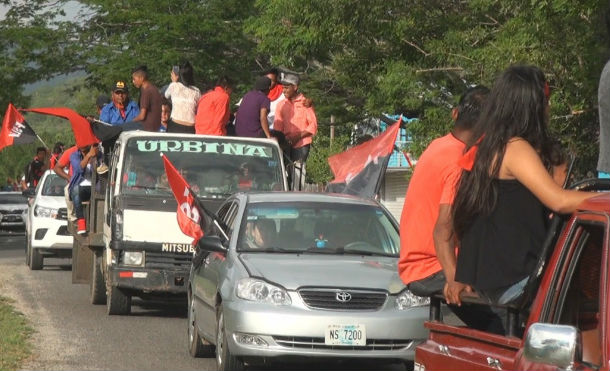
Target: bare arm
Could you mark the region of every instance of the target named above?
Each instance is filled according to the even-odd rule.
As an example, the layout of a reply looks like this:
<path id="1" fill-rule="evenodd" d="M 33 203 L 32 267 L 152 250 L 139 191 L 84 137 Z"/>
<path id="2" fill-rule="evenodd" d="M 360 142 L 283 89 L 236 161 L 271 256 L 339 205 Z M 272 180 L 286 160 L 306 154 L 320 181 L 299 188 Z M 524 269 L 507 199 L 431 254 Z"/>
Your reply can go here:
<path id="1" fill-rule="evenodd" d="M 500 178 L 507 179 L 515 178 L 532 192 L 543 204 L 555 212 L 560 213 L 569 213 L 574 211 L 580 203 L 587 199 L 596 195 L 596 193 L 565 190 L 559 186 L 543 165 L 539 155 L 529 143 L 521 138 L 513 138 L 507 145 L 505 154 L 500 171 Z"/>
<path id="2" fill-rule="evenodd" d="M 69 175 L 59 163 L 57 163 L 53 169 L 56 174 L 61 177 L 67 180 L 68 181 L 70 181 L 70 179 Z"/>
<path id="3" fill-rule="evenodd" d="M 460 294 L 463 291 L 472 292 L 470 286 L 455 281 L 456 262 L 454 238 L 452 224 L 451 205 L 447 204 L 441 204 L 439 210 L 439 214 L 433 230 L 434 243 L 437 256 L 446 278 L 446 284 L 444 290 L 444 295 L 448 304 L 452 304 L 461 305 Z"/>
<path id="4" fill-rule="evenodd" d="M 147 112 L 146 108 L 140 108 L 140 110 L 139 114 L 135 117 L 134 117 L 133 121 L 143 121 L 146 117 Z"/>
<path id="5" fill-rule="evenodd" d="M 89 151 L 83 158 L 80 163 L 81 168 L 84 169 L 87 165 L 91 159 L 97 155 L 97 146 L 94 145 L 93 147 L 92 145 Z"/>
<path id="6" fill-rule="evenodd" d="M 268 112 L 267 108 L 261 108 L 260 111 L 260 118 L 261 126 L 267 138 L 272 138 L 269 128 L 268 120 L 267 115 L 268 117 Z"/>

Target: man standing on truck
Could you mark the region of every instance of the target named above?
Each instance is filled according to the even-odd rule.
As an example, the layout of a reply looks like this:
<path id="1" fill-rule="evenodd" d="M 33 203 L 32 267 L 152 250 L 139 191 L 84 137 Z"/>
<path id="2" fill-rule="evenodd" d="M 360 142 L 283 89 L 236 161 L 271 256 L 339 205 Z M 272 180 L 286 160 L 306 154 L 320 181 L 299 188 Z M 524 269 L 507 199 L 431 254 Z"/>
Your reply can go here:
<path id="1" fill-rule="evenodd" d="M 133 118 L 133 121 L 141 121 L 145 131 L 158 132 L 161 124 L 161 113 L 162 97 L 157 87 L 148 80 L 148 72 L 146 66 L 139 66 L 132 72 L 132 81 L 135 87 L 140 89 L 140 103 L 139 101 L 140 110 L 139 114 Z"/>
<path id="2" fill-rule="evenodd" d="M 134 101 L 129 99 L 128 89 L 126 83 L 123 81 L 117 81 L 112 87 L 112 101 L 103 107 L 100 113 L 100 120 L 108 123 L 112 125 L 121 125 L 127 122 L 133 121 L 135 117 L 137 117 L 140 111 L 139 107 Z"/>
<path id="3" fill-rule="evenodd" d="M 484 105 L 489 89 L 483 86 L 477 86 L 468 89 L 461 98 L 458 106 L 452 110 L 452 118 L 456 123 L 450 133 L 433 141 L 421 155 L 409 184 L 404 203 L 400 224 L 401 252 L 398 266 L 400 277 L 410 291 L 419 296 L 432 296 L 438 294 L 444 294 L 448 304 L 462 305 L 459 296 L 462 291 L 473 291 L 470 287 L 454 280 L 456 265 L 456 242 L 453 235 L 451 210 L 457 184 L 462 170 L 458 165 L 458 161 L 462 156 L 467 141 Z M 483 313 L 473 308 L 463 310 L 453 307 L 454 312 L 470 326 L 476 328 L 485 327 L 496 316 L 488 310 Z"/>

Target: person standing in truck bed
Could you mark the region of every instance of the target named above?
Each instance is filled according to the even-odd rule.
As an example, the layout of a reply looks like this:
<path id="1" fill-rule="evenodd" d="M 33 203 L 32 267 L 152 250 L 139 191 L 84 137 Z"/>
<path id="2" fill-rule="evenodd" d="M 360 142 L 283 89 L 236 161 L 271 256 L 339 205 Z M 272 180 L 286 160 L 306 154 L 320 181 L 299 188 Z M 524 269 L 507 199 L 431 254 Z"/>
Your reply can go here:
<path id="1" fill-rule="evenodd" d="M 550 88 L 542 71 L 534 66 L 515 65 L 508 68 L 495 82 L 461 163 L 464 169 L 454 203 L 453 214 L 454 230 L 461 241 L 456 270 L 456 280 L 472 286 L 478 294 L 492 303 L 507 304 L 515 297 L 512 293 L 521 291 L 536 264 L 546 235 L 549 216 L 548 208 L 557 213 L 568 213 L 574 211 L 581 202 L 595 194 L 564 189 L 557 183 L 563 183 L 557 173 L 565 165 L 548 133 Z"/>

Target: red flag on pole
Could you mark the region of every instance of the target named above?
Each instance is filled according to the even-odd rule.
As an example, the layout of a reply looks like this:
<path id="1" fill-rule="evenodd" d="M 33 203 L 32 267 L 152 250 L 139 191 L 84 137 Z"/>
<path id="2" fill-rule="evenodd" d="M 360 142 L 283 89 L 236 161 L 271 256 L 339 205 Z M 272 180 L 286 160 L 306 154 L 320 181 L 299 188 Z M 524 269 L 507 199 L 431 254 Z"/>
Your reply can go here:
<path id="1" fill-rule="evenodd" d="M 32 112 L 49 115 L 65 118 L 70 121 L 77 147 L 82 147 L 100 142 L 100 140 L 95 136 L 87 119 L 71 109 L 63 107 L 56 108 L 55 106 L 50 108 L 39 108 L 21 109 L 21 111 Z"/>
<path id="2" fill-rule="evenodd" d="M 327 191 L 338 193 L 346 193 L 371 198 L 377 193 L 381 178 L 385 172 L 389 158 L 393 151 L 395 143 L 402 120 L 401 118 L 384 132 L 375 138 L 328 158 L 328 162 L 335 177 L 327 187 Z"/>
<path id="3" fill-rule="evenodd" d="M 190 190 L 190 186 L 173 165 L 169 159 L 163 154 L 161 154 L 164 162 L 164 166 L 170 186 L 178 204 L 177 213 L 177 220 L 180 228 L 184 234 L 194 238 L 193 245 L 195 245 L 204 234 L 200 224 L 201 221 L 204 216 L 195 203 L 194 198 Z"/>
<path id="4" fill-rule="evenodd" d="M 3 119 L 2 126 L 0 133 L 0 151 L 7 146 L 32 143 L 37 137 L 34 131 L 27 123 L 22 115 L 17 110 L 12 103 L 9 103 L 7 110 Z"/>

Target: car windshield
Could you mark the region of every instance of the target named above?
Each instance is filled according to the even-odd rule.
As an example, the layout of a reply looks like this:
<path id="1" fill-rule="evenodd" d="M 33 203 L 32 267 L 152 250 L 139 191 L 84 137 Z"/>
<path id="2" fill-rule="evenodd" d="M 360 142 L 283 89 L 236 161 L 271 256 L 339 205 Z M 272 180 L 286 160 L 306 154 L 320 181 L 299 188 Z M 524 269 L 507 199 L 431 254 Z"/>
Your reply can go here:
<path id="1" fill-rule="evenodd" d="M 54 173 L 50 173 L 46 178 L 44 182 L 41 194 L 44 196 L 64 196 L 64 188 L 68 182 L 64 179 Z"/>
<path id="2" fill-rule="evenodd" d="M 395 226 L 384 210 L 378 206 L 353 204 L 300 202 L 282 203 L 253 203 L 247 207 L 246 216 L 242 222 L 238 243 L 238 251 L 245 251 L 320 254 L 351 254 L 397 256 L 399 249 L 399 235 Z"/>
<path id="3" fill-rule="evenodd" d="M 0 196 L 0 204 L 27 204 L 27 198 L 20 193 L 1 193 Z"/>
<path id="4" fill-rule="evenodd" d="M 125 159 L 121 181 L 123 193 L 127 195 L 171 195 L 160 152 L 165 154 L 190 185 L 193 191 L 201 198 L 225 198 L 236 191 L 257 190 L 283 190 L 284 186 L 279 152 L 276 147 L 267 143 L 223 138 L 178 138 L 164 139 L 157 137 L 149 138 L 132 138 L 127 144 Z"/>

